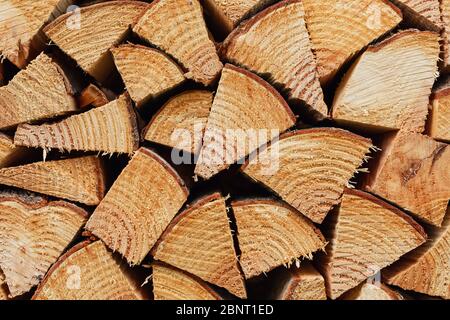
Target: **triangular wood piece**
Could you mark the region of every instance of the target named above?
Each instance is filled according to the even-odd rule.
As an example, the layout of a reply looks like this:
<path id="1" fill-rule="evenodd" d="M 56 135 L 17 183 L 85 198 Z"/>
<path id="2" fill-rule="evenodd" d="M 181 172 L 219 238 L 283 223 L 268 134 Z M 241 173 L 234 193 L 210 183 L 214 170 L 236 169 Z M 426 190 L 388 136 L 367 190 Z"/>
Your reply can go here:
<path id="1" fill-rule="evenodd" d="M 395 291 L 384 284 L 379 284 L 365 283 L 351 290 L 344 294 L 341 298 L 343 300 L 360 300 L 379 301 L 400 300 L 404 300 L 401 294 Z"/>
<path id="2" fill-rule="evenodd" d="M 204 132 L 213 102 L 213 95 L 211 92 L 202 90 L 194 90 L 184 92 L 170 99 L 158 112 L 152 119 L 145 130 L 144 135 L 144 139 L 148 141 L 154 142 L 191 153 L 197 155 L 200 151 L 203 139 Z"/>
<path id="3" fill-rule="evenodd" d="M 430 237 L 431 241 L 407 255 L 389 268 L 383 271 L 383 276 L 389 284 L 395 285 L 407 290 L 411 290 L 433 296 L 439 296 L 445 299 L 450 299 L 450 207 L 442 228 L 433 228 Z"/>
<path id="4" fill-rule="evenodd" d="M 366 51 L 354 64 L 350 70 L 345 76 L 336 92 L 333 107 L 332 115 L 335 120 L 369 129 L 373 127 L 384 130 L 401 129 L 417 132 L 423 132 L 428 112 L 429 98 L 433 84 L 437 75 L 437 65 L 440 50 L 439 41 L 439 34 L 427 31 L 407 30 L 398 33 L 384 41 L 369 47 Z"/>
<path id="5" fill-rule="evenodd" d="M 186 77 L 207 85 L 211 84 L 215 79 L 222 68 L 222 64 L 219 59 L 214 43 L 210 40 L 208 31 L 203 16 L 202 8 L 198 0 L 156 0 L 151 3 L 149 8 L 136 25 L 134 31 L 142 38 L 166 52 L 176 59 L 187 71 Z"/>
<path id="6" fill-rule="evenodd" d="M 105 242 L 109 248 L 122 254 L 130 264 L 136 265 L 140 264 L 187 199 L 188 191 L 182 180 L 176 172 L 168 163 L 155 153 L 142 147 L 135 154 L 130 162 L 120 175 L 87 223 L 86 228 Z"/>
<path id="7" fill-rule="evenodd" d="M 13 139 L 6 135 L 0 132 L 0 169 L 9 166 L 14 163 L 23 156 L 26 152 L 24 148 L 18 147 L 14 145 Z"/>
<path id="8" fill-rule="evenodd" d="M 387 0 L 368 0 L 348 1 L 324 0 L 326 1 L 308 0 L 303 0 L 306 24 L 310 35 L 313 50 L 317 59 L 318 74 L 322 83 L 327 83 L 332 80 L 338 70 L 353 56 L 370 43 L 392 29 L 402 21 L 402 16 L 400 10 Z"/>
<path id="9" fill-rule="evenodd" d="M 240 261 L 245 277 L 248 279 L 270 271 L 275 268 L 282 265 L 290 265 L 295 261 L 302 258 L 312 258 L 312 253 L 325 248 L 325 240 L 321 233 L 308 219 L 285 204 L 272 200 L 244 200 L 231 203 L 237 224 L 239 248 L 241 252 Z"/>
<path id="10" fill-rule="evenodd" d="M 429 119 L 429 133 L 432 138 L 446 142 L 450 143 L 450 78 L 448 78 L 446 83 L 442 86 L 435 90 L 432 97 L 432 107 L 431 116 Z"/>
<path id="11" fill-rule="evenodd" d="M 89 107 L 93 107 L 95 108 L 103 106 L 110 102 L 108 95 L 100 88 L 93 84 L 89 84 L 80 94 L 77 99 L 79 109 L 83 109 Z"/>
<path id="12" fill-rule="evenodd" d="M 209 285 L 199 278 L 169 265 L 161 263 L 154 263 L 152 269 L 153 292 L 155 300 L 168 300 L 172 301 L 189 300 L 193 300 L 197 301 L 204 300 L 221 300 L 221 298 Z"/>
<path id="13" fill-rule="evenodd" d="M 149 5 L 145 2 L 135 1 L 108 1 L 108 2 L 96 4 L 87 7 L 83 7 L 78 11 L 73 12 L 62 15 L 50 24 L 44 28 L 44 32 L 56 45 L 77 62 L 82 69 L 100 81 L 109 75 L 110 69 L 106 67 L 109 59 L 109 49 L 123 40 L 128 32 L 130 27 L 133 26 Z"/>
<path id="14" fill-rule="evenodd" d="M 179 85 L 185 81 L 184 73 L 177 64 L 168 56 L 159 50 L 139 45 L 125 44 L 112 49 L 111 51 L 113 55 L 115 63 L 124 81 L 131 98 L 136 102 L 137 106 L 141 106 L 152 98 L 155 98 Z"/>
<path id="15" fill-rule="evenodd" d="M 450 198 L 450 171 L 448 167 L 450 160 L 450 149 L 449 145 L 437 142 L 426 136 L 418 134 L 405 134 L 399 133 L 385 139 L 381 158 L 363 184 L 363 188 L 384 198 L 411 212 L 419 218 L 433 225 L 440 226 L 446 213 L 447 205 Z"/>
<path id="16" fill-rule="evenodd" d="M 11 186 L 82 203 L 89 205 L 96 205 L 100 203 L 105 191 L 104 170 L 100 159 L 93 156 L 74 158 L 62 160 L 44 162 L 40 162 L 14 167 L 0 169 L 0 184 Z"/>
<path id="17" fill-rule="evenodd" d="M 125 264 L 117 260 L 107 249 L 101 241 L 97 241 L 93 243 L 86 241 L 75 246 L 71 249 L 58 260 L 49 271 L 33 296 L 33 300 L 141 300 L 143 297 L 133 280 L 128 275 Z"/>
<path id="18" fill-rule="evenodd" d="M 42 31 L 44 25 L 66 10 L 66 8 L 74 2 L 69 0 L 0 0 L 0 37 L 2 40 L 0 44 L 0 51 L 2 55 L 18 67 L 23 69 L 29 60 L 33 59 L 37 53 L 43 49 L 45 45 L 45 37 Z"/>
<path id="19" fill-rule="evenodd" d="M 443 24 L 442 24 L 440 8 L 440 0 L 390 0 L 403 11 L 404 18 L 409 24 L 416 25 L 429 30 L 436 31 L 436 32 L 441 30 Z"/>
<path id="20" fill-rule="evenodd" d="M 277 193 L 285 201 L 315 222 L 320 224 L 333 206 L 339 203 L 342 193 L 357 170 L 363 163 L 372 145 L 370 140 L 344 130 L 332 128 L 315 128 L 286 133 L 267 148 L 259 152 L 258 156 L 251 160 L 241 169 L 245 174 L 262 183 Z"/>
<path id="21" fill-rule="evenodd" d="M 450 71 L 450 0 L 441 0 L 441 9 L 443 25 L 443 30 L 442 34 L 443 40 L 443 47 L 444 51 L 443 56 L 443 65 L 446 71 Z"/>
<path id="22" fill-rule="evenodd" d="M 5 86 L 0 88 L 0 128 L 8 128 L 22 123 L 51 118 L 71 112 L 76 110 L 76 104 L 71 87 L 61 68 L 49 57 L 45 54 L 41 54 L 28 65 L 26 69 L 21 71 Z"/>
<path id="23" fill-rule="evenodd" d="M 212 107 L 203 139 L 203 144 L 195 171 L 195 173 L 204 179 L 208 179 L 245 157 L 290 128 L 295 125 L 296 119 L 290 108 L 278 92 L 262 79 L 248 71 L 228 64 L 223 70 L 218 89 Z"/>
<path id="24" fill-rule="evenodd" d="M 162 236 L 154 250 L 154 259 L 170 264 L 197 276 L 206 281 L 224 288 L 236 296 L 242 298 L 246 297 L 245 283 L 239 269 L 228 217 L 224 198 L 219 194 L 213 194 L 200 200 L 181 213 L 175 218 Z"/>
<path id="25" fill-rule="evenodd" d="M 411 218 L 400 210 L 367 193 L 361 191 L 347 189 L 344 194 L 339 208 L 333 215 L 329 225 L 330 231 L 330 243 L 326 254 L 318 265 L 325 277 L 327 288 L 327 295 L 334 300 L 350 289 L 354 288 L 368 278 L 375 275 L 383 268 L 397 261 L 401 256 L 423 244 L 427 237 L 422 227 Z"/>
<path id="26" fill-rule="evenodd" d="M 95 151 L 107 153 L 124 153 L 131 154 L 138 148 L 139 138 L 136 115 L 131 104 L 130 98 L 126 94 L 102 107 L 96 108 L 81 114 L 75 115 L 56 123 L 39 125 L 23 125 L 19 126 L 15 134 L 14 143 L 19 146 L 38 147 L 45 149 L 58 149 L 62 151 Z"/>
<path id="27" fill-rule="evenodd" d="M 41 198 L 30 195 L 18 195 L 9 194 L 0 194 L 0 238 L 0 268 L 4 274 L 11 296 L 15 297 L 24 294 L 38 284 L 52 264 L 56 262 L 65 249 L 75 237 L 87 219 L 87 212 L 72 204 L 60 201 L 56 202 L 48 202 Z"/>
<path id="28" fill-rule="evenodd" d="M 305 13 L 301 0 L 287 0 L 276 4 L 266 9 L 242 24 L 231 33 L 222 46 L 221 53 L 226 59 L 234 63 L 245 67 L 268 79 L 272 84 L 281 86 L 286 91 L 290 98 L 302 100 L 322 115 L 327 117 L 328 111 L 317 74 L 315 58 L 312 52 L 309 36 L 305 23 Z"/>

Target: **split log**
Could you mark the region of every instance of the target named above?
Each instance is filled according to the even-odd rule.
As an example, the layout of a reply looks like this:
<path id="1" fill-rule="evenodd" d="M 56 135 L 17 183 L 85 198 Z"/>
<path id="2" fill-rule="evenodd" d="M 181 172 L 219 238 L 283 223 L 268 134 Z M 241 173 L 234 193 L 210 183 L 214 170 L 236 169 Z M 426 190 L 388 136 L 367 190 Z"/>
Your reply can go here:
<path id="1" fill-rule="evenodd" d="M 250 177 L 262 183 L 277 193 L 285 201 L 315 222 L 320 224 L 332 207 L 339 203 L 344 188 L 349 185 L 349 181 L 366 159 L 371 146 L 370 140 L 341 129 L 329 128 L 315 128 L 286 133 L 267 148 L 259 152 L 258 156 L 251 160 L 243 166 L 242 171 Z"/>
<path id="2" fill-rule="evenodd" d="M 446 142 L 450 142 L 450 78 L 445 85 L 439 88 L 433 93 L 432 100 L 432 105 L 431 116 L 429 120 L 429 132 L 430 136 L 437 140 L 440 140 Z"/>
<path id="3" fill-rule="evenodd" d="M 430 138 L 419 134 L 403 134 L 399 133 L 385 139 L 383 147 L 384 151 L 380 159 L 364 183 L 363 188 L 384 198 L 411 212 L 420 219 L 426 222 L 437 226 L 441 225 L 446 212 L 448 202 L 450 198 L 450 172 L 447 167 L 450 162 L 450 147 L 446 144 L 437 142 Z"/>
<path id="4" fill-rule="evenodd" d="M 149 4 L 138 1 L 110 1 L 81 8 L 77 14 L 73 12 L 62 15 L 50 24 L 45 27 L 44 32 L 52 41 L 68 55 L 74 59 L 83 70 L 95 78 L 100 81 L 104 80 L 110 73 L 111 58 L 108 50 L 115 45 L 119 44 L 126 36 L 131 25 L 132 27 L 147 8 Z"/>
<path id="5" fill-rule="evenodd" d="M 213 102 L 213 95 L 211 92 L 202 90 L 194 90 L 184 92 L 170 99 L 158 112 L 152 119 L 144 131 L 143 135 L 145 140 L 158 143 L 172 148 L 176 148 L 197 155 L 200 151 L 203 139 L 204 132 Z"/>
<path id="6" fill-rule="evenodd" d="M 62 70 L 51 58 L 44 54 L 40 54 L 25 70 L 20 71 L 6 86 L 0 88 L 0 128 L 9 128 L 25 122 L 29 122 L 44 119 L 50 118 L 68 113 L 76 110 L 76 105 L 71 86 Z"/>
<path id="7" fill-rule="evenodd" d="M 205 282 L 199 278 L 169 265 L 161 263 L 154 263 L 152 269 L 153 291 L 155 300 L 174 300 L 178 301 L 183 300 L 193 300 L 197 301 L 202 300 L 221 300 L 222 298 Z"/>
<path id="8" fill-rule="evenodd" d="M 393 290 L 384 284 L 379 284 L 365 283 L 349 291 L 340 298 L 343 300 L 368 300 L 372 301 L 395 300 L 404 300 L 401 294 Z"/>
<path id="9" fill-rule="evenodd" d="M 223 70 L 219 85 L 208 120 L 203 139 L 203 144 L 195 171 L 195 174 L 207 180 L 245 157 L 295 125 L 296 119 L 290 108 L 278 92 L 262 79 L 245 70 L 228 64 Z"/>
<path id="10" fill-rule="evenodd" d="M 310 301 L 315 300 L 327 300 L 324 277 L 309 263 L 302 263 L 301 268 L 293 267 L 286 271 L 283 275 L 284 278 L 279 285 L 281 286 L 281 290 L 277 292 L 274 298 L 277 300 L 306 300 Z"/>
<path id="11" fill-rule="evenodd" d="M 202 8 L 198 0 L 155 0 L 149 6 L 149 8 L 133 29 L 142 38 L 161 49 L 173 57 L 187 70 L 186 77 L 192 79 L 205 85 L 210 85 L 215 79 L 222 69 L 222 65 L 217 54 L 214 43 L 210 40 L 208 32 L 203 16 Z"/>
<path id="12" fill-rule="evenodd" d="M 157 154 L 145 148 L 141 148 L 136 153 L 128 165 L 122 172 L 105 197 L 93 214 L 86 225 L 86 229 L 104 241 L 109 248 L 122 254 L 130 264 L 136 265 L 140 264 L 187 199 L 188 191 L 182 180 L 173 168 Z"/>
<path id="13" fill-rule="evenodd" d="M 301 0 L 286 0 L 272 6 L 259 13 L 241 25 L 232 32 L 222 45 L 221 54 L 224 58 L 235 64 L 243 66 L 263 76 L 273 84 L 281 86 L 287 93 L 290 98 L 302 100 L 315 110 L 324 116 L 328 115 L 328 109 L 325 103 L 317 72 L 315 59 L 311 49 L 310 39 L 305 23 L 305 14 Z"/>
<path id="14" fill-rule="evenodd" d="M 158 50 L 139 45 L 125 44 L 111 49 L 117 69 L 120 73 L 128 91 L 133 101 L 140 107 L 151 99 L 155 98 L 183 83 L 185 78 L 182 70 L 172 59 L 162 52 Z"/>
<path id="15" fill-rule="evenodd" d="M 450 71 L 450 0 L 441 0 L 441 10 L 443 25 L 442 38 L 443 36 L 443 64 L 444 68 L 447 72 Z"/>
<path id="16" fill-rule="evenodd" d="M 75 246 L 71 249 L 58 260 L 49 271 L 37 289 L 33 297 L 34 300 L 142 300 L 143 296 L 128 274 L 125 264 L 118 261 L 99 240 L 93 243 L 86 241 Z"/>
<path id="17" fill-rule="evenodd" d="M 45 38 L 42 29 L 46 23 L 52 20 L 61 13 L 65 12 L 66 8 L 74 2 L 69 0 L 2 0 L 0 3 L 0 37 L 2 40 L 0 43 L 0 52 L 2 56 L 6 58 L 19 68 L 24 68 L 28 62 L 34 58 L 45 46 Z"/>
<path id="18" fill-rule="evenodd" d="M 34 163 L 21 166 L 0 169 L 0 184 L 11 186 L 60 198 L 74 201 L 90 205 L 96 205 L 100 203 L 105 191 L 104 172 L 102 164 L 99 158 L 91 156 L 62 160 Z"/>
<path id="19" fill-rule="evenodd" d="M 227 290 L 236 296 L 242 298 L 246 297 L 245 283 L 239 269 L 224 198 L 217 193 L 201 199 L 193 204 L 174 219 L 159 240 L 153 251 L 154 258 L 179 268 L 199 277 L 204 280 Z"/>
<path id="20" fill-rule="evenodd" d="M 308 31 L 309 31 L 313 50 L 317 59 L 318 74 L 322 83 L 326 84 L 333 79 L 336 74 L 345 63 L 367 45 L 384 34 L 390 31 L 402 21 L 402 16 L 400 10 L 387 0 L 370 0 L 348 1 L 324 0 L 326 1 L 308 0 L 302 0 L 305 10 L 305 18 Z"/>
<path id="21" fill-rule="evenodd" d="M 344 193 L 341 204 L 330 220 L 329 238 L 330 242 L 327 253 L 318 264 L 325 277 L 328 296 L 333 299 L 340 297 L 343 293 L 355 287 L 368 278 L 375 275 L 383 268 L 395 262 L 403 255 L 424 243 L 427 236 L 423 228 L 405 213 L 385 202 L 371 195 L 361 191 L 348 189 Z"/>
<path id="22" fill-rule="evenodd" d="M 92 84 L 90 84 L 82 91 L 78 98 L 78 108 L 83 109 L 91 106 L 95 108 L 103 106 L 109 103 L 110 100 L 106 93 L 98 87 Z"/>
<path id="23" fill-rule="evenodd" d="M 36 147 L 47 149 L 57 149 L 70 152 L 75 150 L 86 151 L 97 151 L 107 153 L 126 153 L 131 154 L 138 148 L 139 140 L 139 136 L 137 125 L 136 115 L 131 104 L 130 98 L 126 94 L 100 108 L 96 108 L 81 114 L 75 115 L 56 123 L 39 125 L 23 125 L 19 126 L 15 134 L 14 143 L 19 146 Z"/>
<path id="24" fill-rule="evenodd" d="M 0 132 L 0 169 L 14 164 L 26 154 L 25 148 L 17 147 L 15 146 L 12 138 Z"/>
<path id="25" fill-rule="evenodd" d="M 450 207 L 449 209 L 442 228 L 431 228 L 432 230 L 429 234 L 431 240 L 419 248 L 407 255 L 389 268 L 383 271 L 383 276 L 389 284 L 395 285 L 407 290 L 411 290 L 433 296 L 439 296 L 445 299 L 450 299 Z"/>
<path id="26" fill-rule="evenodd" d="M 10 294 L 13 297 L 24 294 L 37 285 L 51 266 L 75 237 L 87 219 L 87 212 L 72 204 L 60 201 L 54 202 L 48 202 L 42 198 L 26 195 L 13 195 L 8 193 L 0 195 L 0 228 L 2 232 L 0 236 L 0 267 L 5 276 L 5 281 L 8 286 Z"/>
<path id="27" fill-rule="evenodd" d="M 231 203 L 237 225 L 239 247 L 241 251 L 240 261 L 245 277 L 248 279 L 270 271 L 279 266 L 284 265 L 288 266 L 302 258 L 312 259 L 312 253 L 325 248 L 325 240 L 321 233 L 308 219 L 285 204 L 272 200 L 244 200 Z"/>
<path id="28" fill-rule="evenodd" d="M 403 11 L 404 19 L 412 25 L 416 25 L 429 30 L 438 32 L 442 28 L 442 24 L 440 8 L 440 0 L 390 0 Z"/>
<path id="29" fill-rule="evenodd" d="M 344 123 L 369 129 L 373 128 L 385 130 L 400 129 L 416 132 L 423 132 L 428 112 L 429 99 L 434 81 L 437 75 L 437 64 L 440 50 L 438 34 L 426 31 L 406 30 L 398 33 L 384 41 L 369 47 L 366 51 L 355 63 L 351 69 L 345 76 L 336 92 L 333 107 L 332 115 L 334 119 Z"/>

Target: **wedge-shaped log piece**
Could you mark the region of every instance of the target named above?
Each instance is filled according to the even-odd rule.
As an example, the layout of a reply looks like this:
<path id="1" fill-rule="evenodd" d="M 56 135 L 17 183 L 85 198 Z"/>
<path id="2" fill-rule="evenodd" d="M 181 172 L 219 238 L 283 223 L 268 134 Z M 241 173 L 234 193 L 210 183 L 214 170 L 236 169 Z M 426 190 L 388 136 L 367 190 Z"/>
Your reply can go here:
<path id="1" fill-rule="evenodd" d="M 114 57 L 115 63 L 124 81 L 131 98 L 136 102 L 137 106 L 141 106 L 148 101 L 170 90 L 184 82 L 185 78 L 183 72 L 180 68 L 172 59 L 162 52 L 158 50 L 139 45 L 125 44 L 112 49 L 111 51 Z"/>
<path id="2" fill-rule="evenodd" d="M 194 90 L 184 92 L 170 99 L 152 119 L 144 132 L 144 139 L 150 141 L 195 154 L 199 154 L 202 143 L 204 131 L 213 102 L 213 95 L 211 92 L 202 90 Z"/>
<path id="3" fill-rule="evenodd" d="M 432 108 L 429 126 L 429 135 L 435 139 L 440 140 L 446 142 L 450 142 L 450 77 L 446 84 L 435 91 L 432 97 Z"/>
<path id="4" fill-rule="evenodd" d="M 241 251 L 240 261 L 244 274 L 247 279 L 268 272 L 277 267 L 283 265 L 289 265 L 301 258 L 312 258 L 312 253 L 320 249 L 324 249 L 326 244 L 324 238 L 318 229 L 305 217 L 288 206 L 283 203 L 271 200 L 245 200 L 232 203 L 233 212 L 237 223 L 239 247 Z"/>
<path id="5" fill-rule="evenodd" d="M 170 264 L 197 276 L 206 281 L 224 288 L 236 296 L 242 298 L 246 298 L 246 291 L 244 281 L 239 269 L 228 217 L 224 198 L 219 194 L 213 194 L 200 200 L 178 215 L 171 223 L 162 236 L 154 250 L 154 259 Z"/>
<path id="6" fill-rule="evenodd" d="M 284 200 L 316 223 L 321 223 L 332 207 L 339 203 L 342 193 L 356 171 L 363 163 L 372 145 L 370 140 L 341 129 L 329 128 L 314 128 L 287 133 L 281 136 L 279 141 L 274 142 L 243 166 L 242 171 L 252 178 L 264 184 L 281 196 Z"/>
<path id="7" fill-rule="evenodd" d="M 371 301 L 394 300 L 403 300 L 402 295 L 383 284 L 373 284 L 368 282 L 361 285 L 349 291 L 341 297 L 342 300 L 367 300 Z"/>
<path id="8" fill-rule="evenodd" d="M 443 30 L 442 34 L 443 38 L 443 47 L 444 51 L 443 56 L 443 63 L 444 67 L 448 72 L 450 69 L 450 0 L 441 0 L 441 9 L 443 25 Z"/>
<path id="9" fill-rule="evenodd" d="M 440 8 L 440 0 L 391 0 L 394 4 L 402 10 L 404 15 L 405 20 L 411 24 L 415 25 L 434 31 L 438 31 L 442 28 L 442 24 Z"/>
<path id="10" fill-rule="evenodd" d="M 59 17 L 44 29 L 45 34 L 60 48 L 67 54 L 74 59 L 83 70 L 91 75 L 101 81 L 108 75 L 110 70 L 106 68 L 109 57 L 109 49 L 123 40 L 129 31 L 130 26 L 134 25 L 149 5 L 139 1 L 110 1 L 82 8 L 77 12 L 68 13 Z"/>
<path id="11" fill-rule="evenodd" d="M 217 93 L 214 100 L 203 139 L 203 144 L 195 171 L 195 173 L 203 178 L 208 179 L 240 160 L 268 142 L 277 137 L 295 124 L 296 119 L 288 105 L 278 92 L 262 79 L 247 71 L 228 64 L 223 70 Z"/>
<path id="12" fill-rule="evenodd" d="M 93 243 L 84 242 L 75 246 L 62 256 L 50 270 L 36 291 L 33 297 L 34 300 L 139 300 L 144 298 L 127 272 L 126 266 L 123 262 L 119 262 L 107 249 L 101 241 L 97 241 Z"/>
<path id="13" fill-rule="evenodd" d="M 100 159 L 94 156 L 88 156 L 79 158 L 33 163 L 16 167 L 12 167 L 0 169 L 0 184 L 11 186 L 77 202 L 83 203 L 89 205 L 96 205 L 100 203 L 105 191 L 104 170 Z"/>
<path id="14" fill-rule="evenodd" d="M 348 122 L 359 126 L 386 130 L 395 129 L 402 129 L 417 132 L 423 132 L 428 112 L 429 98 L 437 73 L 437 63 L 440 51 L 439 34 L 427 31 L 407 30 L 398 33 L 384 41 L 368 48 L 364 54 L 357 60 L 351 69 L 345 76 L 336 93 L 332 113 L 333 119 L 344 122 Z"/>
<path id="15" fill-rule="evenodd" d="M 71 87 L 61 68 L 49 58 L 46 54 L 41 54 L 24 70 L 20 71 L 6 86 L 0 88 L 0 128 L 7 128 L 17 125 L 21 123 L 45 119 L 65 114 L 76 110 L 76 104 Z"/>
<path id="16" fill-rule="evenodd" d="M 91 106 L 97 108 L 105 105 L 110 102 L 109 98 L 104 91 L 95 85 L 91 84 L 84 89 L 78 97 L 77 101 L 78 103 L 78 107 L 81 109 Z"/>
<path id="17" fill-rule="evenodd" d="M 400 10 L 386 0 L 337 1 L 333 0 L 318 1 L 314 0 L 302 0 L 305 10 L 305 18 L 307 26 L 311 39 L 312 47 L 317 59 L 318 73 L 322 83 L 326 83 L 333 79 L 337 72 L 345 62 L 370 43 L 392 29 L 401 22 L 402 18 Z"/>
<path id="18" fill-rule="evenodd" d="M 47 22 L 53 20 L 56 16 L 65 11 L 68 6 L 74 2 L 69 0 L 0 0 L 0 37 L 2 40 L 0 44 L 0 51 L 3 57 L 5 57 L 19 68 L 24 68 L 29 60 L 34 58 L 36 53 L 45 47 L 45 38 L 42 29 Z"/>
<path id="19" fill-rule="evenodd" d="M 152 44 L 158 47 L 172 56 L 187 70 L 186 77 L 207 85 L 211 84 L 222 69 L 222 65 L 217 54 L 214 43 L 210 40 L 203 16 L 202 8 L 198 0 L 159 0 L 151 2 L 150 7 L 136 25 L 134 31 L 141 37 Z"/>
<path id="20" fill-rule="evenodd" d="M 433 228 L 429 235 L 431 240 L 424 245 L 407 255 L 389 268 L 383 271 L 383 276 L 389 284 L 395 285 L 407 290 L 411 290 L 433 296 L 439 296 L 445 299 L 450 299 L 450 209 L 449 209 L 442 228 Z"/>
<path id="21" fill-rule="evenodd" d="M 135 265 L 140 264 L 187 199 L 188 191 L 182 180 L 176 172 L 168 163 L 155 153 L 142 147 L 136 153 L 128 165 L 122 172 L 105 197 L 87 223 L 86 228 L 105 242 L 109 248 L 120 253 L 127 259 L 129 263 Z"/>
<path id="22" fill-rule="evenodd" d="M 209 285 L 199 278 L 169 265 L 160 263 L 155 263 L 153 266 L 152 281 L 153 279 L 153 291 L 155 300 L 177 300 L 175 301 L 184 300 L 221 300 L 221 298 Z"/>
<path id="23" fill-rule="evenodd" d="M 126 153 L 131 154 L 138 148 L 139 140 L 136 117 L 130 99 L 127 95 L 122 95 L 121 97 L 101 107 L 93 109 L 84 113 L 72 116 L 59 122 L 51 124 L 35 125 L 23 125 L 19 126 L 15 134 L 14 143 L 20 146 L 35 147 L 39 147 L 45 150 L 54 148 L 63 151 L 72 151 L 76 150 L 85 151 L 97 151 L 107 153 Z"/>
<path id="24" fill-rule="evenodd" d="M 23 156 L 26 152 L 24 148 L 18 147 L 15 146 L 12 138 L 2 133 L 0 133 L 0 169 L 4 167 L 8 166 L 14 163 Z"/>
<path id="25" fill-rule="evenodd" d="M 38 284 L 52 264 L 56 262 L 59 257 L 74 238 L 87 219 L 87 213 L 82 209 L 72 204 L 60 201 L 56 202 L 48 202 L 41 198 L 27 195 L 0 194 L 0 227 L 2 231 L 0 235 L 0 267 L 4 274 L 11 296 L 18 296 L 27 292 Z"/>
<path id="26" fill-rule="evenodd" d="M 279 85 L 287 92 L 290 98 L 302 100 L 324 116 L 328 115 L 328 109 L 324 101 L 323 93 L 320 85 L 316 69 L 316 64 L 305 23 L 305 14 L 301 0 L 287 0 L 271 6 L 242 24 L 232 32 L 223 44 L 221 53 L 227 60 L 250 69 L 259 74 L 266 77 L 269 82 Z"/>
<path id="27" fill-rule="evenodd" d="M 368 278 L 375 275 L 383 268 L 398 260 L 401 256 L 423 244 L 427 237 L 422 227 L 406 214 L 400 210 L 367 193 L 356 190 L 346 190 L 342 199 L 341 205 L 331 218 L 329 229 L 330 243 L 326 254 L 319 265 L 325 277 L 327 288 L 327 295 L 334 300 L 350 289 L 354 288 Z"/>
<path id="28" fill-rule="evenodd" d="M 399 134 L 388 137 L 385 141 L 384 151 L 377 165 L 364 183 L 364 189 L 380 196 L 411 212 L 419 218 L 433 225 L 440 226 L 446 213 L 447 205 L 450 198 L 450 171 L 448 167 L 450 160 L 450 147 L 446 144 L 437 142 L 426 136 L 418 134 Z"/>

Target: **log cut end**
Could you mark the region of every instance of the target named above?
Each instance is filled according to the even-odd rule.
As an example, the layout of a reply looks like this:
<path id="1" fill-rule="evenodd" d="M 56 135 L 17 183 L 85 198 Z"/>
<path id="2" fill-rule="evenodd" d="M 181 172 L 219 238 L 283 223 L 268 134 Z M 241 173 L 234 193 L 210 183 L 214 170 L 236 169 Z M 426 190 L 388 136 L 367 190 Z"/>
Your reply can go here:
<path id="1" fill-rule="evenodd" d="M 442 38 L 443 36 L 443 50 L 444 48 L 443 57 L 443 65 L 446 71 L 450 71 L 450 0 L 441 0 L 441 9 L 443 25 Z"/>
<path id="2" fill-rule="evenodd" d="M 429 126 L 429 132 L 430 136 L 437 140 L 440 140 L 445 142 L 450 143 L 450 78 L 446 84 L 435 91 L 432 97 L 432 108 L 430 121 Z"/>
<path id="3" fill-rule="evenodd" d="M 359 300 L 380 301 L 399 300 L 403 300 L 402 295 L 387 286 L 383 284 L 365 283 L 353 289 L 344 294 L 341 298 L 343 300 Z"/>
<path id="4" fill-rule="evenodd" d="M 14 163 L 23 156 L 25 152 L 24 148 L 18 147 L 15 146 L 12 138 L 4 134 L 0 133 L 0 169 L 9 166 Z"/>
<path id="5" fill-rule="evenodd" d="M 410 24 L 419 26 L 422 28 L 438 32 L 440 31 L 443 25 L 441 18 L 440 4 L 441 0 L 390 0 L 402 10 L 404 15 L 404 19 Z"/>

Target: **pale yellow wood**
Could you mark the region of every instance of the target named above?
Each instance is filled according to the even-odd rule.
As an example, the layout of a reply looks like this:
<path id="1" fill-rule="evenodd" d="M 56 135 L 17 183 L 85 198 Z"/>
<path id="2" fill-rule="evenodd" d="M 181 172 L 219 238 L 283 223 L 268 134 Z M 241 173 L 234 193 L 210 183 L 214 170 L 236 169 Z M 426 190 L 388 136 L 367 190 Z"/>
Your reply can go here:
<path id="1" fill-rule="evenodd" d="M 170 165 L 155 153 L 142 147 L 136 153 L 128 165 L 122 172 L 87 223 L 86 228 L 101 239 L 113 250 L 122 254 L 130 264 L 136 265 L 141 263 L 181 207 L 187 199 L 188 192 L 182 180 Z"/>
<path id="2" fill-rule="evenodd" d="M 185 76 L 198 82 L 208 85 L 213 82 L 222 68 L 222 64 L 219 59 L 213 42 L 210 40 L 203 16 L 202 8 L 198 0 L 155 0 L 150 5 L 150 7 L 136 25 L 133 30 L 141 37 L 152 44 L 158 47 L 172 56 L 188 71 Z"/>
<path id="3" fill-rule="evenodd" d="M 243 69 L 227 64 L 223 70 L 219 85 L 208 120 L 203 139 L 203 144 L 195 170 L 195 174 L 203 178 L 208 179 L 226 169 L 231 165 L 247 156 L 288 129 L 294 126 L 296 118 L 288 105 L 277 91 L 259 77 Z M 251 140 L 256 138 L 256 141 Z"/>
<path id="4" fill-rule="evenodd" d="M 441 87 L 434 91 L 432 98 L 432 107 L 429 127 L 430 133 L 429 131 L 430 136 L 437 140 L 440 140 L 446 142 L 450 142 L 450 79 L 445 85 Z"/>
<path id="5" fill-rule="evenodd" d="M 440 2 L 443 0 L 391 0 L 395 5 L 402 9 L 404 16 L 405 20 L 414 25 L 434 31 L 438 31 L 442 28 L 442 24 L 440 8 Z"/>
<path id="6" fill-rule="evenodd" d="M 383 284 L 374 284 L 367 282 L 349 291 L 341 297 L 344 300 L 365 300 L 374 301 L 397 300 L 403 300 L 402 295 Z"/>
<path id="7" fill-rule="evenodd" d="M 6 86 L 0 87 L 0 128 L 9 128 L 25 122 L 40 120 L 62 115 L 76 110 L 76 102 L 72 95 L 72 89 L 65 76 L 61 68 L 49 57 L 44 53 L 40 55 L 28 65 L 26 69 L 19 72 Z"/>
<path id="8" fill-rule="evenodd" d="M 442 31 L 443 42 L 444 56 L 443 63 L 446 70 L 449 70 L 450 66 L 450 0 L 441 0 L 441 10 L 443 25 L 443 33 Z"/>
<path id="9" fill-rule="evenodd" d="M 58 261 L 50 270 L 36 291 L 33 297 L 34 300 L 137 300 L 144 299 L 137 285 L 129 276 L 129 271 L 124 263 L 116 259 L 107 249 L 101 241 L 97 241 L 93 243 L 85 242 L 75 246 L 64 255 Z"/>
<path id="10" fill-rule="evenodd" d="M 154 258 L 186 271 L 208 282 L 224 288 L 236 296 L 242 298 L 246 297 L 245 283 L 239 269 L 224 198 L 218 193 L 205 197 L 193 204 L 175 218 L 160 239 L 154 250 Z"/>
<path id="11" fill-rule="evenodd" d="M 334 99 L 332 115 L 335 120 L 363 127 L 376 127 L 384 130 L 399 129 L 423 133 L 428 112 L 429 99 L 434 81 L 437 76 L 437 63 L 440 51 L 439 34 L 427 31 L 407 30 L 398 33 L 384 41 L 368 48 L 347 73 L 338 88 Z"/>
<path id="12" fill-rule="evenodd" d="M 59 257 L 74 238 L 87 219 L 87 212 L 72 204 L 60 201 L 56 202 L 48 202 L 42 199 L 18 195 L 0 194 L 0 243 L 0 268 L 3 272 L 11 296 L 15 297 L 24 294 L 38 284 L 50 267 Z"/>

